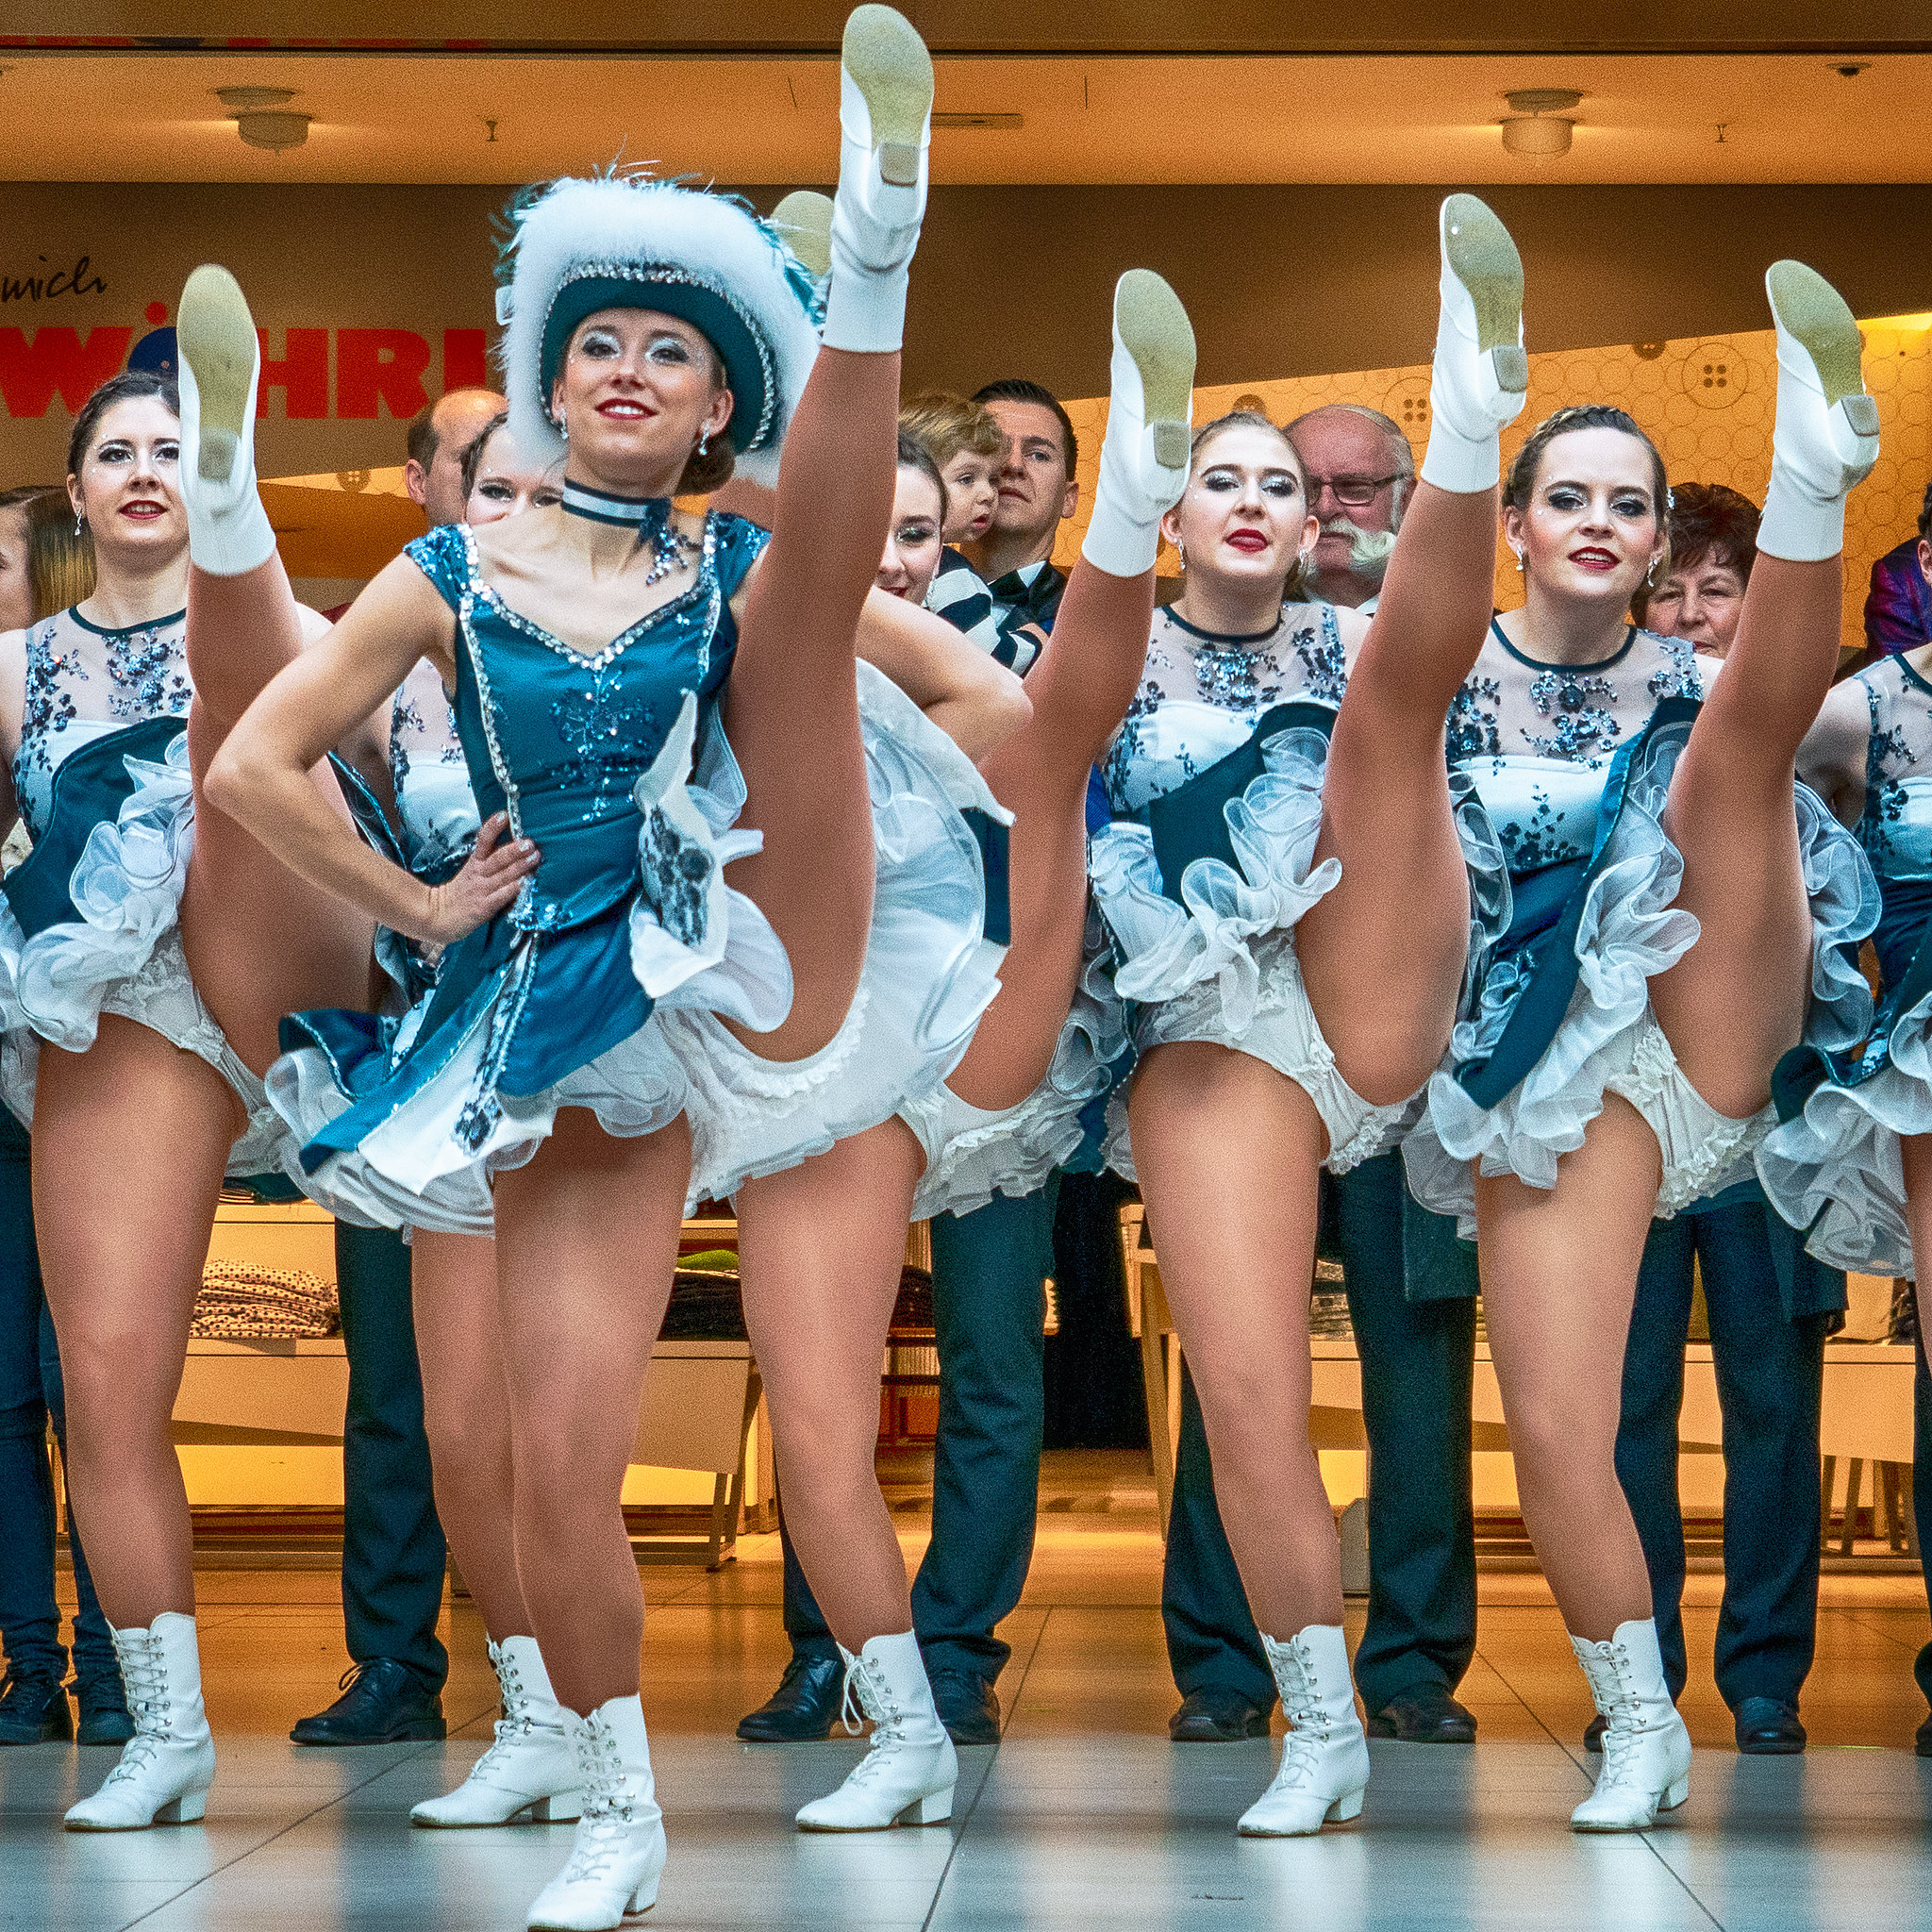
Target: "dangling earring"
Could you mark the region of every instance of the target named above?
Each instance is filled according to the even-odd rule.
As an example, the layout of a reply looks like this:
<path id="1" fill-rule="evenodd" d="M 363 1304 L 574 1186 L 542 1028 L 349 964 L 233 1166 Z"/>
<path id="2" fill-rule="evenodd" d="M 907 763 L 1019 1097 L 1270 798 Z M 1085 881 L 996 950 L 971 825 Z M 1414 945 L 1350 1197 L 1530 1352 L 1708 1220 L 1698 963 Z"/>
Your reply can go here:
<path id="1" fill-rule="evenodd" d="M 1513 552 L 1516 571 L 1520 574 L 1524 573 L 1524 555 L 1520 552 Z"/>
<path id="2" fill-rule="evenodd" d="M 1311 549 L 1304 548 L 1297 552 L 1297 566 L 1301 578 L 1306 579 L 1308 574 L 1311 557 Z"/>
<path id="3" fill-rule="evenodd" d="M 1655 587 L 1655 575 L 1659 559 L 1654 557 L 1646 573 L 1645 579 L 1646 587 Z"/>
<path id="4" fill-rule="evenodd" d="M 567 418 L 559 418 L 558 424 L 558 429 L 560 440 L 567 443 L 569 439 L 569 434 Z"/>
<path id="5" fill-rule="evenodd" d="M 86 521 L 84 512 L 76 510 L 75 521 L 75 534 L 77 536 L 83 532 L 86 526 Z"/>
<path id="6" fill-rule="evenodd" d="M 1187 563 L 1184 544 L 1177 537 L 1174 541 L 1174 546 L 1176 557 L 1182 570 L 1186 571 Z"/>
<path id="7" fill-rule="evenodd" d="M 696 448 L 696 453 L 699 458 L 705 457 L 708 449 L 708 431 L 707 427 L 701 434 Z"/>

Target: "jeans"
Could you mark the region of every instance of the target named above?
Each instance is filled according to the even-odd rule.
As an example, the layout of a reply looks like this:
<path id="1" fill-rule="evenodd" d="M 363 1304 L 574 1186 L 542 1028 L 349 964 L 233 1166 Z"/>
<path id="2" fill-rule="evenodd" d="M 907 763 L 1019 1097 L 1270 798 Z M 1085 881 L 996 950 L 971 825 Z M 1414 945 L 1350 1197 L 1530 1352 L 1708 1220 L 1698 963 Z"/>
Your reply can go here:
<path id="1" fill-rule="evenodd" d="M 12 1674 L 61 1681 L 66 1674 L 70 1654 L 62 1644 L 55 1578 L 56 1500 L 45 1438 L 49 1419 L 64 1450 L 65 1418 L 55 1330 L 43 1296 L 32 1218 L 28 1135 L 9 1112 L 0 1108 L 0 1636 Z M 108 1624 L 100 1609 L 77 1535 L 71 1538 L 78 1607 L 73 1630 L 73 1660 L 78 1681 L 119 1694 L 119 1675 Z"/>

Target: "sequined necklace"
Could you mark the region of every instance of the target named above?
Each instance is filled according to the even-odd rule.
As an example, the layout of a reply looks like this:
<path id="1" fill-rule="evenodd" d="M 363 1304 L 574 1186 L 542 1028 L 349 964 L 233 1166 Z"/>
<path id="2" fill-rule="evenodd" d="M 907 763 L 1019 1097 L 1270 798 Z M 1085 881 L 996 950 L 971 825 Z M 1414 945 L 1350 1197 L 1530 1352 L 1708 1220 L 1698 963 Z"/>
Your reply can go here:
<path id="1" fill-rule="evenodd" d="M 647 589 L 698 558 L 700 546 L 671 523 L 671 501 L 667 498 L 636 499 L 618 495 L 566 478 L 562 487 L 561 507 L 565 512 L 602 525 L 636 528 L 640 546 L 649 542 L 656 551 L 655 560 L 641 581 Z"/>
<path id="2" fill-rule="evenodd" d="M 1236 712 L 1252 708 L 1263 695 L 1264 675 L 1272 678 L 1279 675 L 1274 648 L 1285 620 L 1281 618 L 1265 633 L 1241 635 L 1211 632 L 1191 623 L 1170 608 L 1167 614 L 1171 622 L 1192 641 L 1191 655 L 1198 691 L 1208 702 Z"/>

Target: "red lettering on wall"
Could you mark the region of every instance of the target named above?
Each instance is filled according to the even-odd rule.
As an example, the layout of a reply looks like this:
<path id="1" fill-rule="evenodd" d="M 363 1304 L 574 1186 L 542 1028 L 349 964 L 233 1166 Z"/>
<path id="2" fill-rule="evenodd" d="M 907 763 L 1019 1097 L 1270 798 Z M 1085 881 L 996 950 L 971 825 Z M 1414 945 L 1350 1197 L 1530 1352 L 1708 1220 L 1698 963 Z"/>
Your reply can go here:
<path id="1" fill-rule="evenodd" d="M 269 390 L 281 387 L 285 393 L 285 416 L 291 420 L 322 419 L 328 416 L 328 329 L 291 327 L 285 331 L 285 358 L 270 360 L 266 331 L 258 331 L 261 363 L 258 395 L 258 416 L 266 415 Z"/>
<path id="2" fill-rule="evenodd" d="M 423 336 L 408 329 L 339 329 L 336 334 L 337 418 L 342 420 L 375 418 L 379 399 L 398 421 L 412 418 L 428 401 L 422 378 L 432 358 L 429 343 Z"/>
<path id="3" fill-rule="evenodd" d="M 479 328 L 448 328 L 443 331 L 442 388 L 445 393 L 458 389 L 490 387 L 486 355 L 486 332 Z"/>
<path id="4" fill-rule="evenodd" d="M 10 417 L 42 418 L 57 391 L 70 413 L 77 413 L 94 389 L 124 367 L 134 332 L 130 327 L 99 326 L 90 329 L 84 342 L 73 327 L 45 325 L 35 330 L 30 342 L 23 328 L 0 328 L 0 395 Z"/>

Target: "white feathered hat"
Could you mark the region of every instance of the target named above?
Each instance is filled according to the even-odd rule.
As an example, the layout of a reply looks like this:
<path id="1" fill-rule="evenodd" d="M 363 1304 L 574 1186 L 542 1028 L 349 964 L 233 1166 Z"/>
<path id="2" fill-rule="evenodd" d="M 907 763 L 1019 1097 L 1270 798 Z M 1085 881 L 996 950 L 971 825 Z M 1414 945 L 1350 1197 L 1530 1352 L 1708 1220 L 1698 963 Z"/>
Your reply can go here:
<path id="1" fill-rule="evenodd" d="M 562 458 L 566 446 L 548 407 L 557 370 L 575 326 L 589 314 L 609 308 L 644 308 L 675 315 L 702 331 L 717 351 L 735 402 L 724 435 L 738 456 L 740 472 L 761 483 L 776 484 L 778 452 L 817 354 L 812 279 L 773 228 L 737 199 L 641 175 L 560 179 L 520 196 L 508 212 L 508 233 L 499 258 L 497 305 L 510 430 L 519 447 L 546 465 Z"/>

